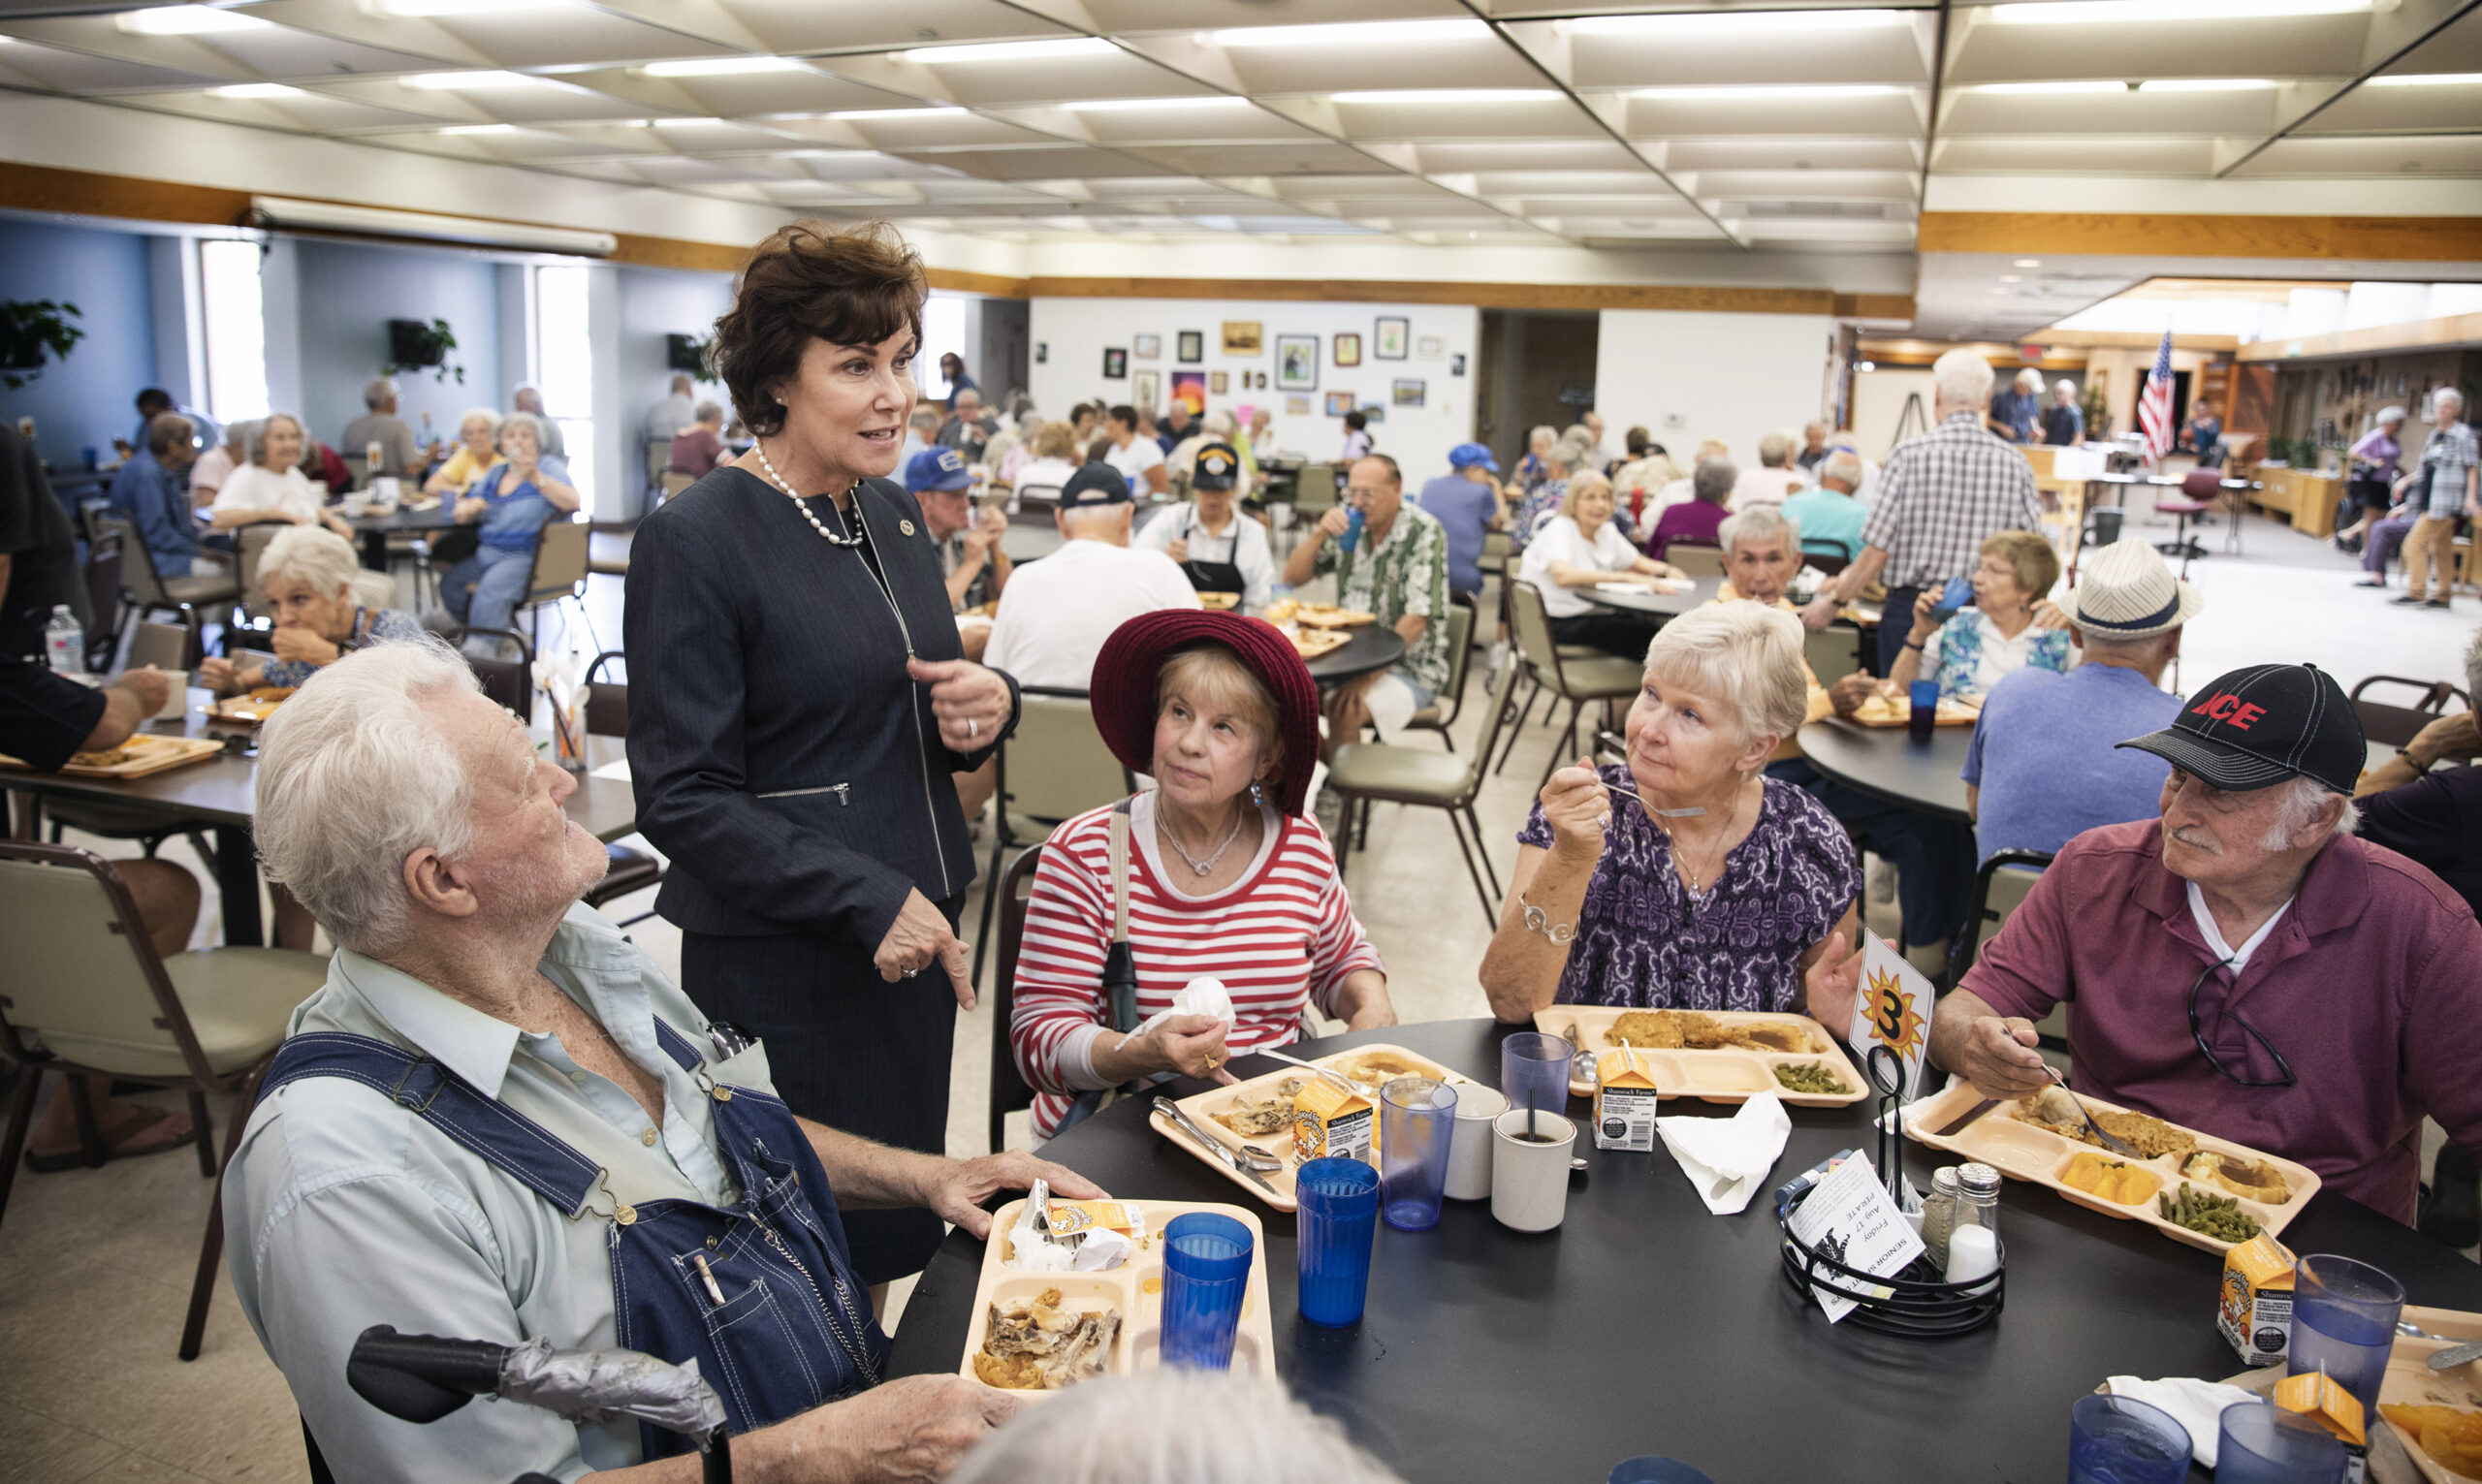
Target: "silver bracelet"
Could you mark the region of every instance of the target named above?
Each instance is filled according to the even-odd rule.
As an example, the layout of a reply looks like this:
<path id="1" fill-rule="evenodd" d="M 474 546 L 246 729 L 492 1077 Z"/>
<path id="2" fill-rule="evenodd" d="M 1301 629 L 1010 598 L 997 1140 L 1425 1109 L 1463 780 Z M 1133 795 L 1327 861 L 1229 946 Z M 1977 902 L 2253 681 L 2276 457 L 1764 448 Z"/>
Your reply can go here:
<path id="1" fill-rule="evenodd" d="M 1544 910 L 1533 904 L 1521 893 L 1519 899 L 1526 930 L 1543 935 L 1555 946 L 1565 946 L 1574 940 L 1575 933 L 1575 924 L 1552 924 Z"/>

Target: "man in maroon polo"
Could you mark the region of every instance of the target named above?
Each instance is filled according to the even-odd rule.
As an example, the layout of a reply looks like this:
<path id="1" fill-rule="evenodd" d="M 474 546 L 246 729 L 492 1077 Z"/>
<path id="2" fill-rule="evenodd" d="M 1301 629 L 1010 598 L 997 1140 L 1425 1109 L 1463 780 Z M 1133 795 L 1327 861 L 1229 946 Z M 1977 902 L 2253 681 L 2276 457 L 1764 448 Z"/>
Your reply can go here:
<path id="1" fill-rule="evenodd" d="M 2352 705 L 2332 678 L 2308 665 L 2260 665 L 2226 674 L 2193 695 L 2171 727 L 2126 742 L 2172 763 L 2158 819 L 2092 829 L 2071 840 L 1934 1017 L 1931 1057 L 1991 1097 L 2028 1094 L 2047 1084 L 2033 1022 L 2069 1001 L 2073 1089 L 2306 1164 L 2337 1190 L 2409 1224 L 2415 1219 L 2421 1121 L 2427 1113 L 2467 1151 L 2482 1151 L 2482 922 L 2433 873 L 2395 852 L 2354 837 L 2350 792 L 2367 753 Z"/>

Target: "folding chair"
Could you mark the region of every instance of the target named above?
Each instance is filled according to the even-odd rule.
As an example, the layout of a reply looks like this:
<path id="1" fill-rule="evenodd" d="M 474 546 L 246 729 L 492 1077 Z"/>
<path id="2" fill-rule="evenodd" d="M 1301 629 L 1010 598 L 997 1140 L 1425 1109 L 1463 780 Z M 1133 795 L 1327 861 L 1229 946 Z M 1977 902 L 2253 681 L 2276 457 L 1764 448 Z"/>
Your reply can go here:
<path id="1" fill-rule="evenodd" d="M 1025 1079 L 1016 1060 L 1010 1031 L 1015 973 L 1023 939 L 1024 924 L 1034 872 L 1040 862 L 1043 846 L 1038 842 L 1020 854 L 991 891 L 998 904 L 999 957 L 994 970 L 988 1131 L 990 1152 L 999 1153 L 1004 1147 L 1004 1123 L 1007 1114 L 1033 1107 L 1036 1092 Z"/>
<path id="2" fill-rule="evenodd" d="M 1726 576 L 1725 556 L 1720 548 L 1704 543 L 1687 543 L 1675 540 L 1666 546 L 1664 560 L 1690 578 Z"/>
<path id="3" fill-rule="evenodd" d="M 321 957 L 279 949 L 224 947 L 158 957 L 122 878 L 110 863 L 83 850 L 0 838 L 0 939 L 11 947 L 0 959 L 0 1052 L 20 1073 L 0 1143 L 0 1216 L 30 1129 L 45 1074 L 98 1075 L 183 1089 L 198 1135 L 201 1175 L 217 1179 L 238 1146 L 263 1077 L 298 1005 L 325 984 L 328 964 Z M 221 1192 L 208 1214 L 178 1355 L 188 1361 L 198 1355 L 222 1249 Z M 213 1152 L 207 1092 L 238 1094 L 220 1161 Z"/>
<path id="4" fill-rule="evenodd" d="M 1553 697 L 1553 710 L 1561 699 L 1572 703 L 1564 747 L 1553 749 L 1543 775 L 1543 783 L 1565 759 L 1573 758 L 1575 730 L 1586 704 L 1635 696 L 1643 684 L 1642 665 L 1603 653 L 1574 654 L 1554 640 L 1541 591 L 1534 584 L 1521 580 L 1511 584 L 1513 629 L 1537 694 L 1546 691 Z M 1516 742 L 1516 729 L 1512 729 L 1499 765 L 1503 768 Z M 1535 695 L 1530 693 L 1522 714 L 1529 714 Z"/>
<path id="5" fill-rule="evenodd" d="M 1448 752 L 1454 752 L 1450 730 L 1460 714 L 1470 665 L 1469 651 L 1475 611 L 1461 604 L 1452 605 L 1447 617 L 1451 671 L 1448 689 L 1408 720 L 1407 728 L 1438 732 Z"/>
<path id="6" fill-rule="evenodd" d="M 606 876 L 582 897 L 587 905 L 598 908 L 624 896 L 660 885 L 664 874 L 664 863 L 650 853 L 618 843 L 606 844 L 609 865 Z M 608 663 L 624 660 L 620 650 L 598 653 L 587 672 L 588 697 L 583 716 L 588 735 L 626 737 L 628 705 L 626 682 L 602 679 Z M 652 905 L 647 911 L 620 920 L 618 926 L 628 927 L 654 915 Z"/>
<path id="7" fill-rule="evenodd" d="M 1014 732 L 997 750 L 994 840 L 985 882 L 999 881 L 1005 853 L 1013 846 L 1038 844 L 1050 827 L 1092 808 L 1111 804 L 1134 791 L 1134 779 L 1100 738 L 1085 691 L 1028 686 L 1021 690 L 1021 710 Z M 972 982 L 980 984 L 999 893 L 987 890 L 972 969 Z"/>
<path id="8" fill-rule="evenodd" d="M 1342 819 L 1354 820 L 1353 805 L 1380 801 L 1446 810 L 1489 923 L 1497 924 L 1500 890 L 1474 805 L 1485 777 L 1484 769 L 1502 727 L 1507 723 L 1518 672 L 1515 655 L 1504 659 L 1490 685 L 1491 711 L 1471 759 L 1386 743 L 1349 743 L 1335 748 L 1324 786 L 1343 800 Z M 1469 847 L 1466 829 L 1470 826 L 1474 838 Z M 1366 814 L 1360 833 L 1366 835 Z"/>
<path id="9" fill-rule="evenodd" d="M 540 529 L 525 593 L 516 610 L 530 615 L 533 649 L 541 652 L 540 618 L 542 609 L 572 598 L 582 599 L 589 573 L 590 527 L 585 522 L 571 519 L 550 521 Z"/>
<path id="10" fill-rule="evenodd" d="M 511 630 L 479 627 L 454 626 L 448 634 L 479 679 L 488 698 L 524 719 L 530 718 L 532 704 L 532 668 L 534 652 L 525 636 Z M 465 639 L 479 637 L 513 642 L 520 652 L 516 660 L 477 656 L 462 649 Z"/>
<path id="11" fill-rule="evenodd" d="M 2449 700 L 2461 700 L 2470 710 L 2471 698 L 2448 681 L 2425 681 L 2394 676 L 2377 675 L 2365 678 L 2348 694 L 2369 742 L 2391 747 L 2404 747 L 2420 730 L 2445 713 Z M 2412 688 L 2421 694 L 2409 706 L 2365 700 L 2365 692 L 2377 685 L 2395 685 Z"/>

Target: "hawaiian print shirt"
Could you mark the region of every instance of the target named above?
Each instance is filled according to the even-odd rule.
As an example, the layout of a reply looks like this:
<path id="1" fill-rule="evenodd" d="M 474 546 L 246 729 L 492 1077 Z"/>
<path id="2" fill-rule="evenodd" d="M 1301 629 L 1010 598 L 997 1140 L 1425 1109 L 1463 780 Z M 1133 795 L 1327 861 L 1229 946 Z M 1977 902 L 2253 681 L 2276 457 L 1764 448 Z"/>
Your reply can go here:
<path id="1" fill-rule="evenodd" d="M 1337 541 L 1322 543 L 1314 561 L 1314 575 L 1339 574 L 1337 603 L 1375 614 L 1380 624 L 1392 627 L 1406 616 L 1424 616 L 1427 624 L 1395 669 L 1435 694 L 1447 690 L 1451 679 L 1447 616 L 1449 606 L 1446 531 L 1437 519 L 1416 505 L 1402 504 L 1386 537 L 1374 548 L 1358 549 L 1348 565 Z"/>

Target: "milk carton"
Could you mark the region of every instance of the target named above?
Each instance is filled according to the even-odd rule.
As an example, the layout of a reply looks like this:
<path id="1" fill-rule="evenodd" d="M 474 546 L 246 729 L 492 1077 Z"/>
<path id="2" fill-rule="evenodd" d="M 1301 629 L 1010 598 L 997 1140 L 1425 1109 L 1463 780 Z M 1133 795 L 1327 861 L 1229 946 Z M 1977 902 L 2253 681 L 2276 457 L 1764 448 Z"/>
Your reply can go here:
<path id="1" fill-rule="evenodd" d="M 1322 1077 L 1310 1079 L 1295 1097 L 1292 1129 L 1297 1155 L 1304 1160 L 1324 1157 L 1349 1157 L 1374 1163 L 1377 1112 L 1374 1102 Z"/>
<path id="2" fill-rule="evenodd" d="M 2260 1367 L 2281 1362 L 2287 1354 L 2292 1311 L 2295 1255 L 2267 1232 L 2227 1250 L 2220 1288 L 2217 1327 L 2247 1366 Z"/>
<path id="3" fill-rule="evenodd" d="M 1597 1062 L 1598 1086 L 1594 1102 L 1595 1144 L 1598 1149 L 1649 1152 L 1655 1147 L 1658 1093 L 1649 1059 L 1642 1052 L 1625 1049 L 1605 1053 Z"/>

